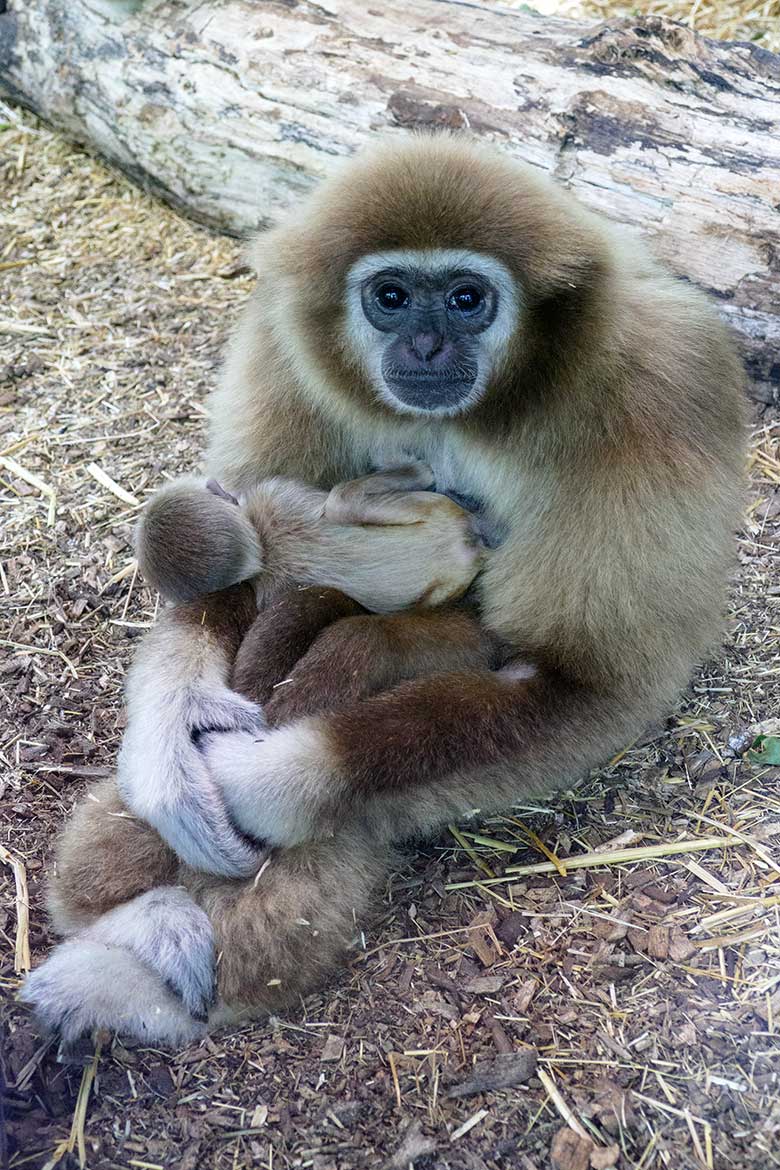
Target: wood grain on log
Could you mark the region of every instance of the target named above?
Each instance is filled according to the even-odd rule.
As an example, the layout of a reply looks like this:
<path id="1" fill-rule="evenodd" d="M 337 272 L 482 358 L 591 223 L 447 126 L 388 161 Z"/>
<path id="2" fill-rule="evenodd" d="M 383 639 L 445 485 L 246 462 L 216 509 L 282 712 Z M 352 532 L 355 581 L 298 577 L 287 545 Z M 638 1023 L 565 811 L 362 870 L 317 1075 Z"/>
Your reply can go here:
<path id="1" fill-rule="evenodd" d="M 423 126 L 467 128 L 565 182 L 587 205 L 642 231 L 677 271 L 709 290 L 741 335 L 756 396 L 770 402 L 780 386 L 780 57 L 752 45 L 703 40 L 682 26 L 653 17 L 595 26 L 457 0 L 227 0 L 28 0 L 2 0 L 0 19 L 0 89 L 195 218 L 232 234 L 267 224 L 326 172 L 334 157 L 348 155 L 373 134 Z"/>

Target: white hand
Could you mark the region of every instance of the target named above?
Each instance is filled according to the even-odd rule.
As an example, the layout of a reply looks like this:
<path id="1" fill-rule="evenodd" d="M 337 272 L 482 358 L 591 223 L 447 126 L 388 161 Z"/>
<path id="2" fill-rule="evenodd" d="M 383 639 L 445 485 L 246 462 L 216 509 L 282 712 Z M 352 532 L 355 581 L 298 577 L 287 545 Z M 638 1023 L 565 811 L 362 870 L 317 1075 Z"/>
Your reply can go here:
<path id="1" fill-rule="evenodd" d="M 211 733 L 199 737 L 198 747 L 212 783 L 217 786 L 232 821 L 248 834 L 269 846 L 292 846 L 310 838 L 330 835 L 333 831 L 333 812 L 341 786 L 332 766 L 328 749 L 316 718 L 302 720 L 268 733 L 262 738 L 245 731 Z"/>
<path id="2" fill-rule="evenodd" d="M 220 684 L 195 684 L 167 694 L 158 694 L 152 687 L 146 696 L 137 696 L 131 707 L 129 725 L 119 758 L 118 785 L 130 809 L 156 828 L 161 836 L 185 862 L 194 868 L 231 877 L 242 877 L 256 872 L 264 856 L 259 846 L 246 839 L 232 822 L 218 785 L 213 781 L 197 741 L 201 734 L 215 730 L 251 733 L 251 738 L 263 734 L 265 726 L 260 708 Z"/>

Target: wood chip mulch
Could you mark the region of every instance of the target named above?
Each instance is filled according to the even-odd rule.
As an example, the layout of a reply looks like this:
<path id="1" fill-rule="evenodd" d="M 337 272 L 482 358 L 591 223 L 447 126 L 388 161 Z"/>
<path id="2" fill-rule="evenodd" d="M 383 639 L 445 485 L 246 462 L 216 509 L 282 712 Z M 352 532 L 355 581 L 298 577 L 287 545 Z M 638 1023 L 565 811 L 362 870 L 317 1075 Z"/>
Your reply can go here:
<path id="1" fill-rule="evenodd" d="M 84 1046 L 83 1062 L 58 1063 L 56 1049 L 36 1036 L 14 994 L 28 961 L 38 962 L 52 943 L 41 900 L 50 842 L 89 778 L 110 774 L 123 726 L 121 681 L 135 642 L 153 620 L 157 601 L 135 574 L 130 539 L 138 508 L 164 478 L 196 467 L 204 443 L 204 396 L 213 382 L 225 331 L 250 289 L 237 244 L 191 226 L 19 112 L 0 110 L 0 186 L 4 201 L 0 257 L 0 639 L 0 1018 L 5 1125 L 0 1157 L 9 1167 L 268 1168 L 439 1170 L 722 1170 L 780 1166 L 780 767 L 760 765 L 745 750 L 760 723 L 780 715 L 780 422 L 770 409 L 755 424 L 751 463 L 752 493 L 739 543 L 728 630 L 720 655 L 701 670 L 676 714 L 575 790 L 548 804 L 443 835 L 391 879 L 377 922 L 358 939 L 352 965 L 340 982 L 285 1017 L 223 1033 L 174 1056 L 99 1036 Z"/>

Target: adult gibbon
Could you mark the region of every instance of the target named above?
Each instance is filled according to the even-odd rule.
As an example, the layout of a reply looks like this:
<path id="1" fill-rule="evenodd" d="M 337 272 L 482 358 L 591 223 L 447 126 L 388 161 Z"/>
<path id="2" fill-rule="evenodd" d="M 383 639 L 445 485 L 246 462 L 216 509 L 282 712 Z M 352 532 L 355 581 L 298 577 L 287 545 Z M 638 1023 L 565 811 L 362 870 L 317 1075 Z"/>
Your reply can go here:
<path id="1" fill-rule="evenodd" d="M 418 459 L 431 467 L 436 489 L 475 513 L 488 553 L 466 607 L 367 617 L 342 595 L 310 589 L 266 593 L 235 582 L 273 560 L 273 542 L 227 525 L 229 552 L 206 582 L 225 591 L 171 606 L 143 648 L 129 679 L 129 724 L 115 786 L 80 807 L 61 844 L 52 897 L 55 926 L 73 935 L 29 978 L 24 995 L 67 1039 L 95 1023 L 175 1044 L 242 1010 L 277 1009 L 318 984 L 343 952 L 389 861 L 392 842 L 548 793 L 600 763 L 669 708 L 719 631 L 743 468 L 742 371 L 730 338 L 706 298 L 651 259 L 639 243 L 585 210 L 558 187 L 506 157 L 453 136 L 391 140 L 349 163 L 283 224 L 254 245 L 258 281 L 213 400 L 208 473 L 249 503 L 259 482 L 279 475 L 326 492 L 341 482 Z M 192 596 L 204 582 L 172 544 L 162 555 L 156 532 L 170 532 L 170 508 L 185 525 L 194 505 L 187 489 L 152 504 L 141 538 L 145 556 L 175 597 Z"/>

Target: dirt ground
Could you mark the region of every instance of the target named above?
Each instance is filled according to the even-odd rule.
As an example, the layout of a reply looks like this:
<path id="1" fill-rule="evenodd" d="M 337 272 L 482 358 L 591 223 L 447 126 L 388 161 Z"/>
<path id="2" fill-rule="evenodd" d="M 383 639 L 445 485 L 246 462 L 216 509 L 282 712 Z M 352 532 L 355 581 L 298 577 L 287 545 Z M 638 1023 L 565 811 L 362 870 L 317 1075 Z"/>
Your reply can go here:
<path id="1" fill-rule="evenodd" d="M 780 422 L 770 408 L 756 419 L 751 457 L 752 493 L 739 545 L 729 624 L 721 654 L 698 674 L 678 712 L 580 787 L 555 802 L 440 838 L 393 877 L 378 921 L 358 941 L 351 966 L 339 983 L 285 1017 L 219 1035 L 174 1056 L 100 1037 L 84 1046 L 83 1062 L 61 1063 L 13 999 L 29 948 L 35 964 L 51 945 L 42 899 L 51 839 L 90 779 L 110 775 L 123 725 L 121 681 L 135 643 L 155 617 L 156 599 L 134 573 L 130 535 L 140 504 L 165 478 L 196 467 L 203 446 L 206 391 L 212 386 L 225 334 L 250 288 L 237 245 L 192 227 L 23 115 L 0 116 L 0 188 L 4 205 L 0 255 L 0 503 L 2 507 L 0 709 L 0 1015 L 6 1130 L 0 1160 L 12 1167 L 274 1168 L 478 1170 L 756 1168 L 780 1167 L 780 770 L 734 755 L 729 740 L 780 712 Z M 606 845 L 612 851 L 559 871 L 560 862 Z M 615 848 L 647 851 L 622 861 Z"/>

